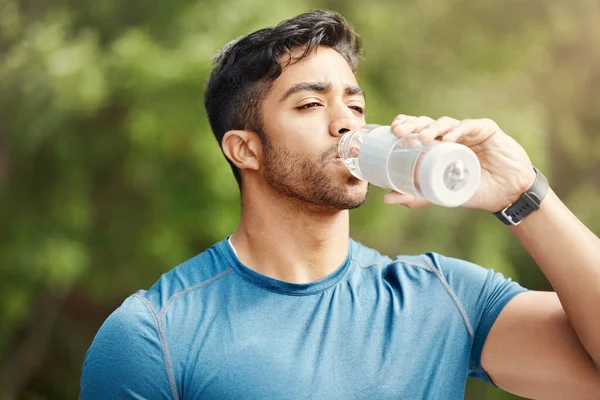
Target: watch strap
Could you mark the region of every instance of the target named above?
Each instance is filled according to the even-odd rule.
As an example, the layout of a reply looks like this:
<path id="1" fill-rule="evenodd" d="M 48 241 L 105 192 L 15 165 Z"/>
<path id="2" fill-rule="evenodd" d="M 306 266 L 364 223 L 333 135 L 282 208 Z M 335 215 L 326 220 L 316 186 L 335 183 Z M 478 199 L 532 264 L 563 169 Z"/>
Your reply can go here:
<path id="1" fill-rule="evenodd" d="M 506 225 L 510 225 L 514 226 L 518 225 L 529 215 L 533 212 L 539 209 L 542 201 L 545 197 L 549 189 L 549 184 L 547 179 L 537 168 L 533 167 L 533 168 L 536 173 L 536 178 L 532 186 L 520 196 L 520 198 L 514 203 L 509 205 L 500 211 L 493 214 Z"/>

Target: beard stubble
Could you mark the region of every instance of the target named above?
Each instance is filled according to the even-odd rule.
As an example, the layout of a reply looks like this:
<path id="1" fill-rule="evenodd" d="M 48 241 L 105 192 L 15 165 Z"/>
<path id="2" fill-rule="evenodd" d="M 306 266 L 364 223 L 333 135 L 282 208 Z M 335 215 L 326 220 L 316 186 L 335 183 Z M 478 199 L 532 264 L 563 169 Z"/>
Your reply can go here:
<path id="1" fill-rule="evenodd" d="M 266 182 L 273 190 L 282 195 L 318 206 L 340 210 L 353 209 L 358 207 L 366 201 L 369 187 L 362 189 L 363 182 L 349 173 L 344 182 L 336 184 L 331 175 L 327 173 L 327 164 L 337 149 L 330 149 L 319 156 L 311 157 L 303 156 L 297 153 L 291 152 L 284 148 L 275 146 L 263 136 L 263 175 Z"/>

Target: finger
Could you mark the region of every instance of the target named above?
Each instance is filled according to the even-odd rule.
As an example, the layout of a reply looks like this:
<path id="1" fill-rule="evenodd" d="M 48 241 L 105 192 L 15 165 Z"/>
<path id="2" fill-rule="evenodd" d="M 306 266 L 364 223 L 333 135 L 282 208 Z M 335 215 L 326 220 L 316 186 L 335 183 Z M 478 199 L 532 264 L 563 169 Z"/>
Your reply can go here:
<path id="1" fill-rule="evenodd" d="M 425 116 L 419 117 L 413 117 L 408 119 L 402 123 L 395 124 L 391 126 L 393 134 L 399 137 L 403 137 L 410 134 L 419 132 L 423 129 L 430 125 L 434 120 L 430 118 Z"/>
<path id="2" fill-rule="evenodd" d="M 447 142 L 459 142 L 463 141 L 463 139 L 471 130 L 476 129 L 476 127 L 472 120 L 462 120 L 461 123 L 449 131 L 442 139 L 442 141 Z"/>
<path id="3" fill-rule="evenodd" d="M 450 130 L 448 133 L 441 138 L 442 141 L 451 143 L 456 142 L 460 140 L 464 134 L 465 130 L 465 126 L 460 126 Z"/>
<path id="4" fill-rule="evenodd" d="M 387 204 L 399 204 L 411 209 L 419 208 L 431 204 L 426 200 L 412 195 L 400 193 L 393 191 L 384 196 L 384 202 Z"/>
<path id="5" fill-rule="evenodd" d="M 457 126 L 449 131 L 442 139 L 443 141 L 450 142 L 457 142 L 462 143 L 468 146 L 475 146 L 485 141 L 492 135 L 500 130 L 496 123 L 494 121 L 487 119 L 467 119 L 469 120 L 464 120 Z"/>
<path id="6" fill-rule="evenodd" d="M 393 120 L 391 125 L 397 124 L 401 124 L 410 119 L 411 118 L 415 118 L 417 117 L 408 116 L 410 115 L 398 114 Z"/>
<path id="7" fill-rule="evenodd" d="M 420 131 L 419 139 L 423 142 L 428 142 L 445 135 L 452 129 L 459 125 L 460 121 L 453 118 L 447 117 L 445 116 L 440 118 L 434 122 L 424 129 Z"/>
<path id="8" fill-rule="evenodd" d="M 405 124 L 414 124 L 418 122 L 418 117 L 401 114 L 394 118 L 394 119 L 391 124 L 392 129 L 393 129 L 397 126 Z"/>

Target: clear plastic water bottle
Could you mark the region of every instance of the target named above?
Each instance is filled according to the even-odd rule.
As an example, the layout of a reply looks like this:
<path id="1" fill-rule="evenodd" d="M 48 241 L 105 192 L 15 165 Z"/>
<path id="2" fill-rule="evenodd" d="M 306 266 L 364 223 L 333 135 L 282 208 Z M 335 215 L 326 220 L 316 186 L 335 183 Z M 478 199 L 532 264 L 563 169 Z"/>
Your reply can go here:
<path id="1" fill-rule="evenodd" d="M 418 196 L 438 205 L 449 207 L 459 206 L 467 202 L 476 192 L 481 174 L 479 160 L 471 149 L 461 144 L 435 141 L 426 145 L 420 142 L 417 134 L 412 134 L 400 139 L 392 134 L 391 127 L 371 124 L 344 134 L 339 142 L 338 153 L 343 162 L 353 175 L 360 179 L 368 181 L 375 185 L 402 193 Z"/>

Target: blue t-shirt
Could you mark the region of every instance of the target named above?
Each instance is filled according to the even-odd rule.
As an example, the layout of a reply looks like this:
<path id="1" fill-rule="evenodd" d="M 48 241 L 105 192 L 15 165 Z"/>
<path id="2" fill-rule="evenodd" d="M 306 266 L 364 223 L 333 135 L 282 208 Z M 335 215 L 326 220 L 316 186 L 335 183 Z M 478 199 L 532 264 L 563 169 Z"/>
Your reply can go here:
<path id="1" fill-rule="evenodd" d="M 140 291 L 128 298 L 102 325 L 86 355 L 82 374 L 80 399 L 301 399 L 463 399 L 467 375 L 490 382 L 480 363 L 481 351 L 489 330 L 507 302 L 525 289 L 499 274 L 467 262 L 431 253 L 419 256 L 399 256 L 393 260 L 350 239 L 348 257 L 336 271 L 321 280 L 306 284 L 293 284 L 269 278 L 246 267 L 239 260 L 225 239 L 162 276 L 148 291 Z"/>

